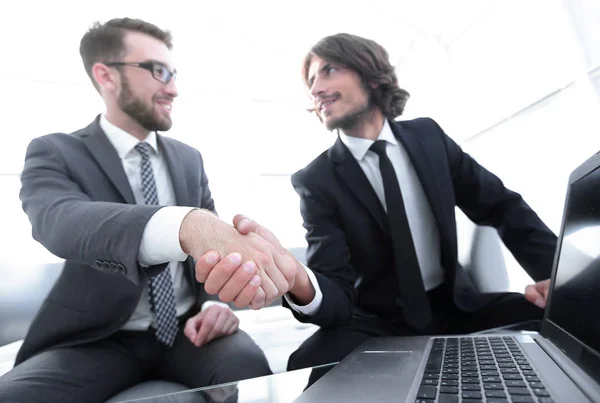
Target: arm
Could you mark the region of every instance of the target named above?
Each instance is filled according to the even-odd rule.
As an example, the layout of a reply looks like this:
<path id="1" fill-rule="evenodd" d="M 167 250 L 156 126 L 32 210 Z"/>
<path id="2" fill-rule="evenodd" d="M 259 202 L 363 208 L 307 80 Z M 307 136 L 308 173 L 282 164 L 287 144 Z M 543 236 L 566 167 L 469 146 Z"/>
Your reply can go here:
<path id="1" fill-rule="evenodd" d="M 322 302 L 317 312 L 310 316 L 304 316 L 294 312 L 297 319 L 303 322 L 310 322 L 323 327 L 341 326 L 350 322 L 353 308 L 356 302 L 356 293 L 353 286 L 357 277 L 353 267 L 350 262 L 350 253 L 343 227 L 334 204 L 328 201 L 326 196 L 317 189 L 313 190 L 308 188 L 302 171 L 292 176 L 292 184 L 299 195 L 301 212 L 307 232 L 306 239 L 308 243 L 307 256 L 308 267 L 314 272 L 323 296 Z"/>
<path id="2" fill-rule="evenodd" d="M 492 226 L 496 228 L 503 241 L 519 263 L 535 281 L 548 279 L 551 273 L 557 241 L 555 234 L 549 229 L 523 199 L 519 194 L 507 189 L 499 178 L 480 165 L 466 153 L 432 121 L 441 134 L 445 146 L 456 199 L 457 206 L 476 224 Z"/>
<path id="3" fill-rule="evenodd" d="M 322 303 L 323 295 L 316 277 L 312 271 L 301 263 L 298 263 L 302 266 L 299 270 L 299 277 L 298 275 L 294 286 L 288 293 L 284 294 L 284 298 L 289 308 L 301 315 L 308 316 L 314 315 L 319 309 Z"/>
<path id="4" fill-rule="evenodd" d="M 23 208 L 31 223 L 33 237 L 52 253 L 64 259 L 78 261 L 101 269 L 102 262 L 122 266 L 123 270 L 118 272 L 137 284 L 139 280 L 140 271 L 145 271 L 138 263 L 138 253 L 143 233 L 147 222 L 159 210 L 161 206 L 132 205 L 104 202 L 92 201 L 71 178 L 62 155 L 47 136 L 32 141 L 27 150 L 24 168 L 21 177 L 22 186 L 20 193 Z M 166 265 L 151 266 L 146 270 L 161 270 Z"/>
<path id="5" fill-rule="evenodd" d="M 198 151 L 198 155 L 200 160 L 200 171 L 201 175 L 200 182 L 200 187 L 203 191 L 201 197 L 201 207 L 214 213 L 214 214 L 218 214 L 215 208 L 215 204 L 210 191 L 208 178 L 206 172 L 204 168 L 203 159 L 200 153 Z"/>
<path id="6" fill-rule="evenodd" d="M 200 208 L 211 212 L 216 215 L 215 204 L 208 185 L 208 179 L 204 167 L 202 155 L 196 149 L 191 153 L 195 158 L 187 158 L 189 169 L 198 172 L 196 184 L 200 191 L 198 204 L 194 207 L 174 206 L 167 206 L 158 211 L 148 222 L 144 231 L 139 254 L 139 260 L 144 265 L 150 265 L 172 261 L 184 261 L 189 257 L 182 249 L 179 238 L 179 232 L 182 224 L 188 213 L 196 208 Z M 188 177 L 195 177 L 194 173 L 190 172 Z"/>
<path id="7" fill-rule="evenodd" d="M 113 203 L 92 200 L 72 177 L 67 163 L 50 135 L 33 140 L 27 150 L 25 165 L 21 178 L 22 184 L 20 196 L 24 209 L 32 224 L 33 236 L 52 253 L 64 259 L 78 261 L 91 266 L 123 275 L 135 284 L 139 284 L 140 275 L 155 275 L 165 268 L 167 264 L 153 264 L 152 259 L 146 261 L 149 267 L 142 267 L 139 263 L 139 252 L 144 232 L 151 217 L 161 210 L 160 206 Z M 288 291 L 291 286 L 288 279 L 295 277 L 296 267 L 282 256 L 274 247 L 256 235 L 244 237 L 232 226 L 223 222 L 211 212 L 195 209 L 185 213 L 183 220 L 173 236 L 175 245 L 179 242 L 182 254 L 190 255 L 197 260 L 208 250 L 213 249 L 224 255 L 235 251 L 257 264 L 252 270 L 260 272 L 260 284 L 264 287 L 267 300 L 272 300 Z"/>

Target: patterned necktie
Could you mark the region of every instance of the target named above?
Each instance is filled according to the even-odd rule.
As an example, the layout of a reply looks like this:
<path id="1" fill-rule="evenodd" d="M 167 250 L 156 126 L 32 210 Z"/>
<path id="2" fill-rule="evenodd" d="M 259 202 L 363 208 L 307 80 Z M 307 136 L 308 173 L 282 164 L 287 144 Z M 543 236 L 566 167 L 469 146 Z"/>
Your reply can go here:
<path id="1" fill-rule="evenodd" d="M 168 346 L 172 346 L 178 331 L 178 325 L 176 315 L 176 307 L 175 298 L 170 271 L 168 267 L 156 276 L 149 279 L 149 296 L 150 304 L 156 315 L 156 337 L 162 343 Z M 151 148 L 149 144 L 143 142 L 136 144 L 135 149 L 141 156 L 141 168 L 142 190 L 145 204 L 154 205 L 158 205 L 158 195 L 152 167 L 150 160 L 150 156 Z"/>
<path id="2" fill-rule="evenodd" d="M 432 316 L 419 265 L 398 180 L 393 166 L 386 153 L 386 141 L 378 140 L 369 149 L 378 154 L 384 189 L 386 204 L 393 244 L 393 249 L 400 292 L 404 309 L 404 315 L 407 322 L 421 330 L 431 321 Z"/>

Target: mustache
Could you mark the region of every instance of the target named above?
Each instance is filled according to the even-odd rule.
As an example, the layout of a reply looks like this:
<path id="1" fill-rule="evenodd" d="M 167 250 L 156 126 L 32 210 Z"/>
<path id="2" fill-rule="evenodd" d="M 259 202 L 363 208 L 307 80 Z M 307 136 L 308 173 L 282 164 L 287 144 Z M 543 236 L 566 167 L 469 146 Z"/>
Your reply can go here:
<path id="1" fill-rule="evenodd" d="M 329 100 L 334 99 L 340 96 L 340 93 L 338 92 L 333 92 L 335 93 L 324 95 L 319 95 L 317 98 L 317 103 L 320 104 Z"/>

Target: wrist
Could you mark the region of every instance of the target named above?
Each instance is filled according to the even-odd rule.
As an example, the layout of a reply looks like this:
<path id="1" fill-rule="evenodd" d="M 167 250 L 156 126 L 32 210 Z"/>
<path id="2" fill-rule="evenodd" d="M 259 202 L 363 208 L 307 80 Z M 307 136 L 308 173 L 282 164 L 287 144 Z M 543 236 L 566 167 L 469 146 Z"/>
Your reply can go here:
<path id="1" fill-rule="evenodd" d="M 312 302 L 315 297 L 316 292 L 312 283 L 303 265 L 297 262 L 298 268 L 298 273 L 297 273 L 294 285 L 289 292 L 290 295 L 294 300 L 297 305 L 307 305 Z"/>
<path id="2" fill-rule="evenodd" d="M 218 220 L 218 218 L 208 211 L 200 209 L 194 209 L 187 214 L 182 222 L 179 232 L 179 240 L 181 248 L 188 255 L 200 253 L 200 255 L 206 252 L 208 249 L 207 243 L 205 238 L 210 234 L 214 232 L 210 229 L 214 226 L 214 220 Z"/>

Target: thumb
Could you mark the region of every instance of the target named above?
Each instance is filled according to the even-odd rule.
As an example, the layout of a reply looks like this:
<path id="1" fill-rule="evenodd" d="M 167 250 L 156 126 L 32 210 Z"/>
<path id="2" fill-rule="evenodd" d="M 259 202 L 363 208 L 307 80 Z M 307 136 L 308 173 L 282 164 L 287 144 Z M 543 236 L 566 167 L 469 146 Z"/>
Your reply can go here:
<path id="1" fill-rule="evenodd" d="M 545 303 L 544 299 L 542 295 L 538 290 L 537 285 L 528 285 L 525 290 L 525 298 L 531 303 L 537 306 L 542 309 L 545 308 Z"/>
<path id="2" fill-rule="evenodd" d="M 255 222 L 247 217 L 241 214 L 237 214 L 233 219 L 233 223 L 236 229 L 242 234 L 246 235 L 251 232 L 255 232 L 260 226 Z"/>
<path id="3" fill-rule="evenodd" d="M 233 221 L 236 228 L 239 232 L 245 235 L 250 234 L 248 233 L 253 232 L 261 237 L 265 240 L 270 243 L 277 248 L 282 252 L 286 250 L 281 246 L 279 241 L 275 235 L 267 229 L 242 214 L 239 214 L 234 217 Z"/>
<path id="4" fill-rule="evenodd" d="M 536 283 L 536 288 L 544 298 L 547 298 L 549 293 L 550 285 L 550 279 L 547 279 Z"/>
<path id="5" fill-rule="evenodd" d="M 195 342 L 201 322 L 201 315 L 199 314 L 188 319 L 184 328 L 183 334 L 193 343 Z"/>

